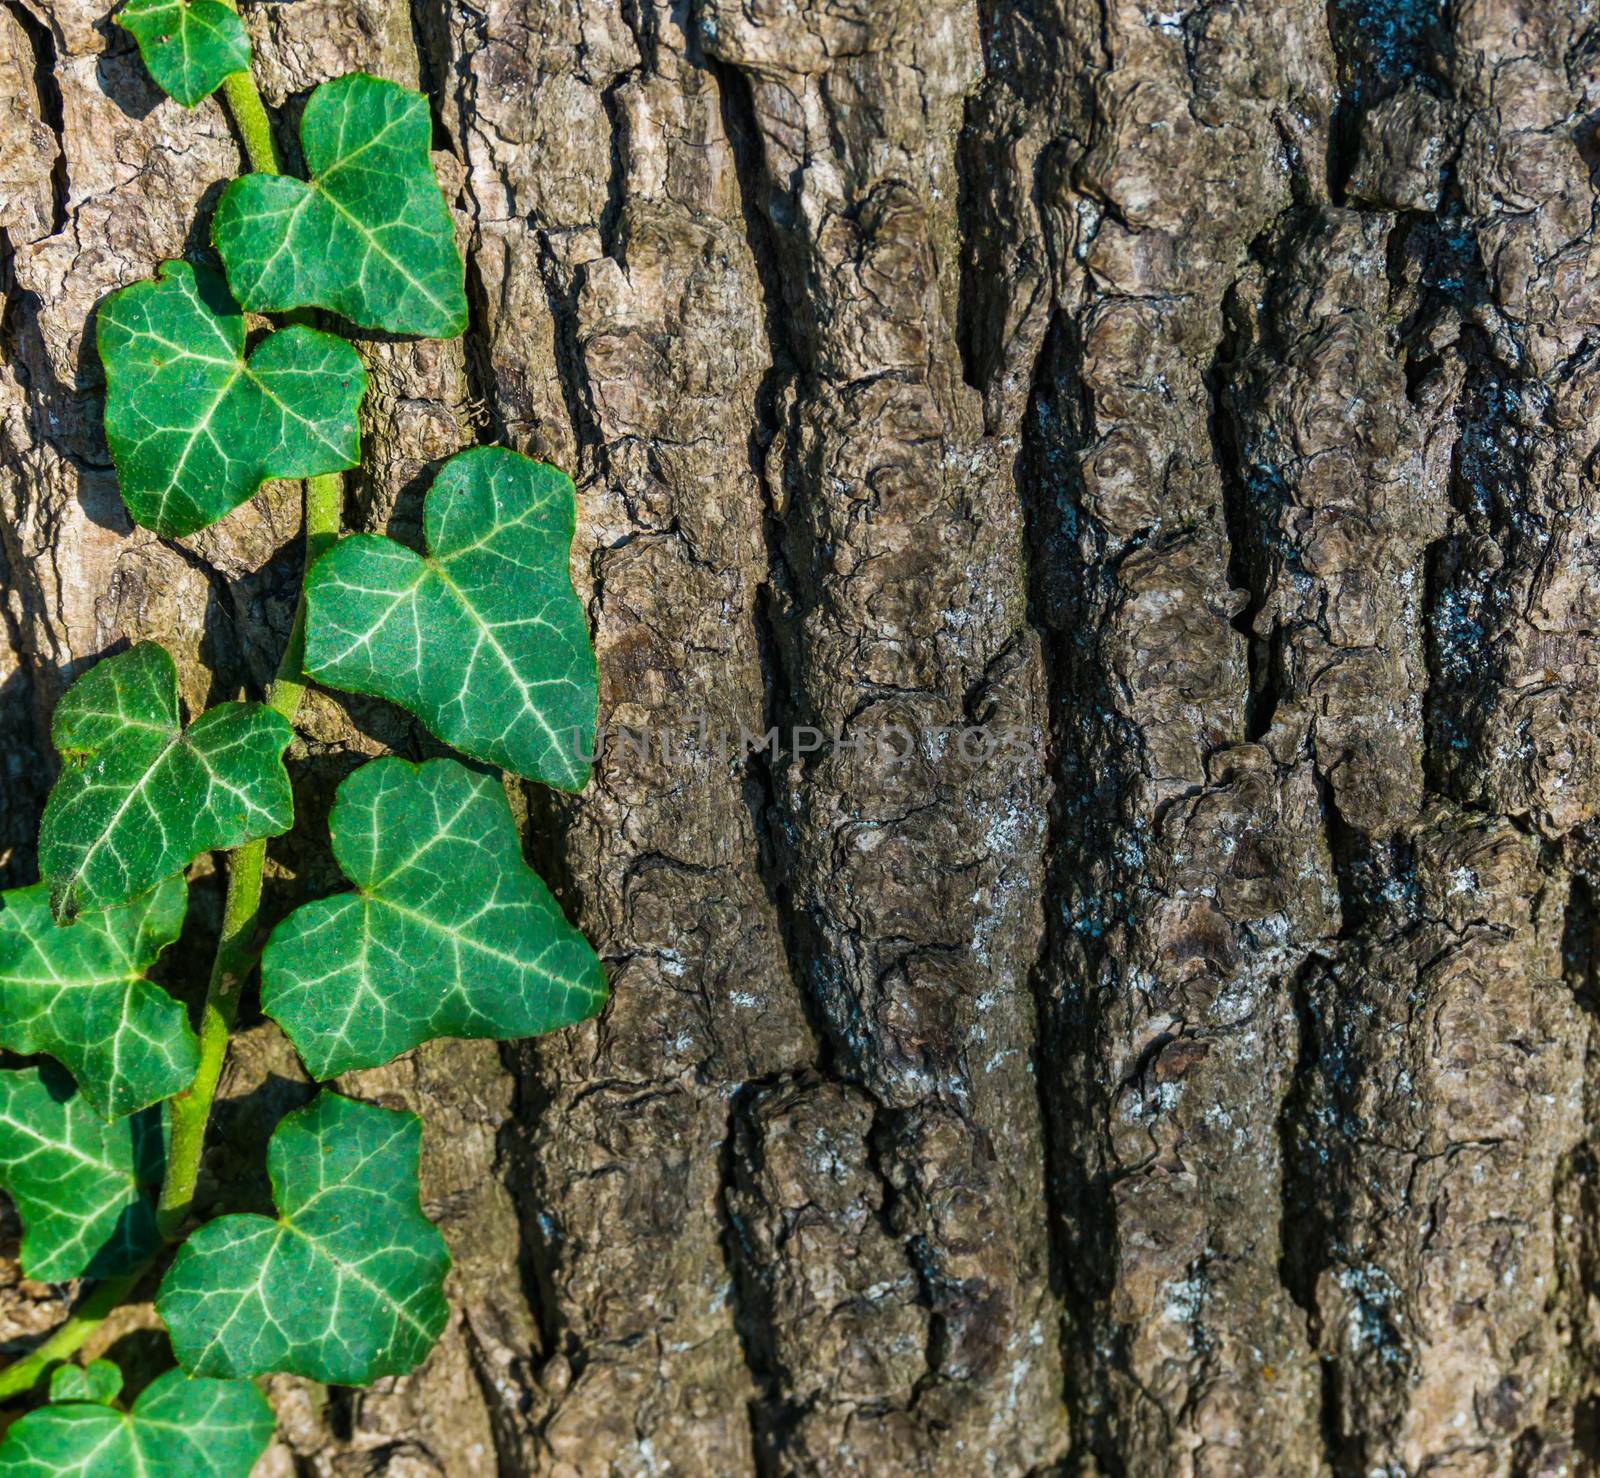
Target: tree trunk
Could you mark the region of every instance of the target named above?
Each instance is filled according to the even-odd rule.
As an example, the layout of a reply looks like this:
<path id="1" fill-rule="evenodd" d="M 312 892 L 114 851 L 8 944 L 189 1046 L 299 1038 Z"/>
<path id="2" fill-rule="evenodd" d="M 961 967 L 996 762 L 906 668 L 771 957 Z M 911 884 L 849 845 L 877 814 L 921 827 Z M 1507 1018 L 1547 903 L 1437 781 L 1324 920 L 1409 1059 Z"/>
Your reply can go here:
<path id="1" fill-rule="evenodd" d="M 346 523 L 412 540 L 432 467 L 472 441 L 507 443 L 573 471 L 581 508 L 572 575 L 591 612 L 608 740 L 582 797 L 520 792 L 531 852 L 607 961 L 614 997 L 600 1022 L 528 1044 L 438 1043 L 343 1086 L 425 1114 L 425 1200 L 454 1250 L 452 1325 L 418 1374 L 353 1394 L 280 1379 L 270 1475 L 1521 1474 L 1600 1472 L 1600 1070 L 1588 1071 L 1599 929 L 1592 819 L 1600 800 L 1599 230 L 1595 226 L 1600 26 L 1581 0 L 977 0 L 299 0 L 246 6 L 263 89 L 285 127 L 315 82 L 361 67 L 430 92 L 440 177 L 458 213 L 474 319 L 457 343 L 363 342 L 374 385 Z M 262 689 L 286 637 L 298 570 L 297 489 L 281 484 L 196 538 L 166 542 L 127 524 L 104 443 L 92 311 L 108 292 L 207 242 L 206 214 L 241 160 L 221 106 L 161 103 L 103 0 L 0 0 L 0 750 L 0 860 L 7 885 L 33 880 L 31 841 L 52 770 L 47 719 L 66 681 L 120 642 L 155 637 L 176 653 L 189 706 Z M 432 744 L 392 708 L 319 695 L 301 720 L 302 818 L 273 852 L 272 916 L 338 885 L 323 839 L 331 786 L 365 755 Z M 264 1025 L 240 1036 L 209 1173 L 234 1202 L 262 1197 L 257 1151 L 275 1115 L 309 1091 L 287 1045 Z M 67 1294 L 9 1278 L 0 1333 L 19 1341 L 59 1317 Z M 218 905 L 205 882 L 172 979 L 194 979 Z M 105 1333 L 133 1350 L 137 1313 Z"/>

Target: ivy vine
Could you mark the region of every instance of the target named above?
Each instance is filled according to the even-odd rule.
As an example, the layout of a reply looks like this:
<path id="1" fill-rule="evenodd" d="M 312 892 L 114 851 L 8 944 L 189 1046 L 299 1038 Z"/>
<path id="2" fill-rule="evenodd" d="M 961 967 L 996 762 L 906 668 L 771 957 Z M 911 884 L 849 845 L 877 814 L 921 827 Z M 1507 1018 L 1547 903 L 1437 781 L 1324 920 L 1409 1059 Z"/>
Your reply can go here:
<path id="1" fill-rule="evenodd" d="M 40 883 L 0 895 L 0 1047 L 41 1060 L 0 1072 L 0 1179 L 23 1223 L 23 1272 L 40 1280 L 97 1279 L 71 1317 L 34 1352 L 0 1372 L 0 1400 L 29 1393 L 49 1375 L 49 1403 L 14 1422 L 0 1446 L 0 1475 L 175 1473 L 244 1478 L 267 1445 L 274 1423 L 253 1378 L 278 1371 L 350 1386 L 415 1369 L 445 1326 L 448 1250 L 420 1207 L 418 1118 L 324 1090 L 278 1124 L 267 1153 L 277 1217 L 233 1214 L 192 1225 L 197 1171 L 242 986 L 260 959 L 263 1009 L 288 1035 L 315 1080 L 381 1064 L 435 1036 L 510 1039 L 558 1029 L 595 1014 L 607 994 L 601 962 L 524 861 L 502 782 L 452 760 L 375 760 L 343 780 L 330 819 L 330 843 L 350 890 L 300 906 L 257 948 L 266 841 L 290 829 L 295 801 L 284 761 L 306 681 L 397 702 L 462 755 L 568 791 L 587 782 L 598 685 L 584 612 L 567 576 L 576 494 L 566 475 L 502 447 L 467 450 L 442 467 L 424 503 L 426 554 L 373 535 L 340 538 L 341 472 L 357 465 L 365 375 L 356 349 L 312 320 L 316 310 L 373 331 L 444 338 L 465 329 L 464 267 L 430 159 L 430 110 L 419 93 L 361 73 L 324 82 L 309 98 L 300 133 L 308 180 L 283 176 L 235 0 L 129 0 L 119 15 L 158 86 L 185 107 L 222 91 L 253 170 L 224 191 L 211 230 L 222 269 L 176 260 L 103 302 L 96 332 L 107 385 L 105 428 L 129 516 L 166 538 L 208 527 L 275 479 L 305 479 L 305 581 L 287 648 L 265 703 L 223 703 L 184 723 L 172 656 L 148 642 L 99 661 L 61 699 L 52 729 L 62 768 L 40 824 Z M 199 1027 L 147 972 L 184 926 L 189 864 L 213 849 L 228 852 L 225 911 Z M 99 1322 L 149 1281 L 179 1364 L 123 1408 L 115 1365 L 69 1363 Z M 250 345 L 250 313 L 288 319 Z"/>

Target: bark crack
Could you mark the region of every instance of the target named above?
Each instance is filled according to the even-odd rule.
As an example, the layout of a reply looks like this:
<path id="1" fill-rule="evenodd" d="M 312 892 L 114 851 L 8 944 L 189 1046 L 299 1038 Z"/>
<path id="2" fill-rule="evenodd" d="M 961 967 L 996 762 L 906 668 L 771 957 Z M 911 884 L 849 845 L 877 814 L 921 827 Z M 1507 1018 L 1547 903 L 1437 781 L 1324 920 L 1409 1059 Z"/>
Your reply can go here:
<path id="1" fill-rule="evenodd" d="M 60 233 L 67 226 L 70 192 L 67 152 L 64 135 L 64 101 L 57 75 L 57 43 L 52 31 L 37 15 L 19 0 L 0 0 L 6 10 L 18 23 L 27 39 L 33 53 L 33 83 L 41 111 L 41 120 L 54 136 L 56 148 L 51 170 L 53 213 L 48 234 Z"/>

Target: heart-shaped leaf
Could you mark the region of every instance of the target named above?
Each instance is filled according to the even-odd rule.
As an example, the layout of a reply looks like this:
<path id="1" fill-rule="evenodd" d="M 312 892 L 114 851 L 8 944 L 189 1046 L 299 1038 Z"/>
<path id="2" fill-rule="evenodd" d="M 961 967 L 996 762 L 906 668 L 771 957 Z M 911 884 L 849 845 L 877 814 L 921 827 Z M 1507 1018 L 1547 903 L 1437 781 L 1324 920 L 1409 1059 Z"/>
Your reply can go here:
<path id="1" fill-rule="evenodd" d="M 442 1282 L 451 1262 L 443 1239 L 421 1211 L 417 1178 L 422 1126 L 415 1115 L 373 1107 L 326 1092 L 280 1121 L 268 1148 L 268 1166 L 279 1216 L 234 1215 L 211 1222 L 191 1234 L 163 1279 L 156 1304 L 182 1366 L 196 1374 L 243 1378 L 281 1370 L 330 1384 L 361 1385 L 415 1368 L 432 1348 L 448 1317 Z"/>
<path id="2" fill-rule="evenodd" d="M 301 138 L 310 183 L 284 176 L 251 174 L 228 185 L 213 222 L 213 237 L 235 296 L 248 309 L 268 313 L 308 306 L 327 308 L 364 327 L 402 334 L 452 338 L 468 326 L 463 267 L 448 209 L 429 160 L 433 120 L 422 94 L 359 72 L 321 85 L 313 94 L 302 117 Z"/>
<path id="3" fill-rule="evenodd" d="M 181 537 L 206 527 L 251 497 L 268 478 L 307 478 L 355 466 L 359 458 L 358 410 L 367 382 L 357 351 L 332 335 L 298 325 L 273 334 L 246 356 L 246 322 L 217 275 L 171 260 L 155 280 L 136 283 L 107 298 L 97 313 L 98 345 L 107 380 L 105 427 L 125 504 L 135 522 L 166 537 Z"/>
<path id="4" fill-rule="evenodd" d="M 69 1364 L 60 1365 L 52 1374 L 48 1396 L 52 1403 L 81 1402 L 109 1404 L 115 1401 L 123 1386 L 123 1375 L 118 1366 L 107 1360 L 95 1360 L 85 1367 Z"/>
<path id="5" fill-rule="evenodd" d="M 191 1378 L 174 1369 L 155 1379 L 125 1412 L 99 1402 L 52 1405 L 24 1415 L 10 1427 L 0 1448 L 0 1474 L 5 1478 L 246 1478 L 269 1444 L 274 1430 L 274 1416 L 264 1396 L 250 1383 Z"/>
<path id="6" fill-rule="evenodd" d="M 583 607 L 572 587 L 568 564 L 575 523 L 575 488 L 565 474 L 504 448 L 480 448 L 457 455 L 441 470 L 425 501 L 426 558 L 388 539 L 372 536 L 348 537 L 316 563 L 308 578 L 307 670 L 329 686 L 396 701 L 420 718 L 432 732 L 465 754 L 497 764 L 523 777 L 578 791 L 587 780 L 597 710 L 597 674 Z"/>
<path id="7" fill-rule="evenodd" d="M 205 850 L 234 848 L 254 838 L 279 835 L 293 823 L 292 793 L 282 757 L 294 733 L 282 716 L 258 704 L 225 703 L 209 710 L 185 731 L 180 722 L 176 668 L 160 646 L 146 642 L 98 664 L 70 688 L 57 707 L 52 735 L 64 766 L 46 806 L 39 837 L 39 864 L 58 920 L 120 904 L 182 870 Z"/>
<path id="8" fill-rule="evenodd" d="M 55 924 L 45 883 L 0 895 L 0 1045 L 21 1054 L 48 1053 L 70 1069 L 88 1103 L 105 1119 L 120 1117 L 180 1092 L 193 1080 L 200 1056 L 185 1009 L 143 974 L 177 937 L 186 912 L 187 888 L 183 877 L 175 875 L 123 906 L 84 916 L 68 925 Z"/>
<path id="9" fill-rule="evenodd" d="M 587 940 L 566 921 L 544 884 L 522 859 L 518 835 L 501 784 L 447 759 L 417 765 L 386 758 L 359 768 L 341 784 L 330 822 L 334 855 L 358 891 L 304 905 L 277 927 L 262 959 L 262 1006 L 287 1032 L 315 1078 L 378 1065 L 435 1036 L 515 1039 L 564 1027 L 593 1014 L 605 1002 L 605 973 Z"/>
<path id="10" fill-rule="evenodd" d="M 248 70 L 251 54 L 247 33 L 239 15 L 219 0 L 129 0 L 115 20 L 136 38 L 147 71 L 162 90 L 186 107 L 193 107 L 213 92 L 230 73 Z"/>
<path id="11" fill-rule="evenodd" d="M 164 1170 L 164 1139 L 160 1110 L 153 1108 L 110 1124 L 101 1119 L 58 1067 L 50 1065 L 0 1073 L 0 1184 L 12 1197 L 23 1226 L 21 1261 L 26 1276 L 42 1281 L 114 1276 L 139 1267 L 159 1243 L 155 1220 L 155 1198 Z"/>

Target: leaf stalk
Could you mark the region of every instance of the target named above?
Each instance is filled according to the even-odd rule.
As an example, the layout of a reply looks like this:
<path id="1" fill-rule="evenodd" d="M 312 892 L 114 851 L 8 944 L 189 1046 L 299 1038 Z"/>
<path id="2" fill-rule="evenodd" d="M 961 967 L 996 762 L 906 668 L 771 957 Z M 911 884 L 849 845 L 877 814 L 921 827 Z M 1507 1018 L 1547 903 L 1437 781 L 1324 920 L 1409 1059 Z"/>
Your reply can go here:
<path id="1" fill-rule="evenodd" d="M 220 934 L 199 1030 L 200 1064 L 192 1085 L 172 1100 L 167 1170 L 158 1205 L 158 1226 L 165 1240 L 180 1239 L 193 1201 L 204 1140 L 242 988 L 254 964 L 267 842 L 263 837 L 230 853 L 228 885 Z M 337 473 L 311 479 L 305 486 L 305 569 L 338 539 L 342 510 L 342 482 Z M 268 699 L 268 706 L 293 723 L 306 687 L 303 670 L 306 606 L 304 579 L 290 636 Z"/>
<path id="2" fill-rule="evenodd" d="M 206 1132 L 244 982 L 254 964 L 267 841 L 260 838 L 230 854 L 224 916 L 200 1025 L 201 1062 L 192 1085 L 172 1101 L 167 1168 L 156 1211 L 159 1230 L 167 1243 L 180 1239 L 191 1209 Z M 27 1393 L 51 1366 L 72 1356 L 96 1329 L 137 1287 L 153 1265 L 153 1259 L 133 1272 L 98 1283 L 68 1319 L 37 1349 L 0 1370 L 0 1402 Z M 221 88 L 253 171 L 281 174 L 270 118 L 251 73 L 243 71 L 228 75 Z M 342 513 L 342 477 L 331 473 L 305 483 L 305 569 L 338 540 Z M 303 669 L 306 609 L 303 583 L 288 643 L 268 697 L 268 705 L 292 723 L 306 688 Z"/>
<path id="3" fill-rule="evenodd" d="M 276 151 L 270 119 L 252 75 L 246 70 L 228 75 L 222 85 L 222 90 L 243 144 L 252 171 L 275 175 L 281 173 L 281 167 Z"/>
<path id="4" fill-rule="evenodd" d="M 173 1100 L 167 1170 L 158 1205 L 158 1227 L 168 1242 L 181 1238 L 193 1201 L 206 1132 L 244 982 L 254 964 L 267 842 L 263 837 L 229 854 L 228 885 L 220 934 L 199 1030 L 200 1064 L 192 1085 Z M 251 72 L 241 71 L 225 78 L 222 89 L 253 170 L 260 173 L 281 173 L 269 118 Z M 342 514 L 342 479 L 331 473 L 305 483 L 305 570 L 337 540 Z M 303 669 L 306 607 L 303 581 L 290 636 L 267 701 L 269 706 L 292 723 L 306 689 Z"/>
<path id="5" fill-rule="evenodd" d="M 104 1281 L 95 1286 L 77 1310 L 45 1341 L 29 1354 L 13 1362 L 0 1372 L 0 1402 L 26 1394 L 51 1366 L 69 1358 L 80 1348 L 90 1335 L 133 1291 L 149 1270 L 152 1263 L 148 1262 L 134 1272 Z"/>
<path id="6" fill-rule="evenodd" d="M 245 149 L 250 168 L 255 172 L 276 175 L 282 172 L 274 141 L 271 122 L 251 72 L 247 69 L 228 75 L 223 81 L 221 89 Z M 237 13 L 237 0 L 223 0 L 224 4 Z"/>

